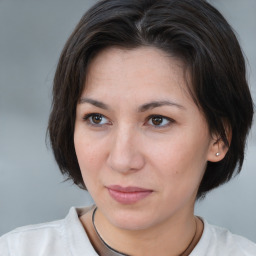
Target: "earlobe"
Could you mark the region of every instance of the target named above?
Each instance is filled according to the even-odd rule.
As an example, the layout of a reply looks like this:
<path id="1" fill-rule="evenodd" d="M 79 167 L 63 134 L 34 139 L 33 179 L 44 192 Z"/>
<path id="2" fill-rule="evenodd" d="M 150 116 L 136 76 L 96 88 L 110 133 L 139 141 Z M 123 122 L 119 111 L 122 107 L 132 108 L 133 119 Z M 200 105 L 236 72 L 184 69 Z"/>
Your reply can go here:
<path id="1" fill-rule="evenodd" d="M 209 149 L 208 156 L 208 161 L 213 162 L 218 162 L 222 160 L 226 155 L 229 149 L 229 145 L 231 144 L 232 136 L 232 131 L 231 127 L 228 123 L 227 121 L 223 121 L 224 123 L 225 133 L 226 137 L 226 141 L 225 143 L 219 134 L 213 134 L 212 137 L 212 141 Z"/>
<path id="2" fill-rule="evenodd" d="M 218 140 L 213 140 L 212 144 L 210 146 L 208 154 L 208 158 L 207 160 L 211 162 L 218 162 L 222 160 L 225 156 L 228 151 L 229 147 L 225 144 L 221 138 L 216 139 Z"/>

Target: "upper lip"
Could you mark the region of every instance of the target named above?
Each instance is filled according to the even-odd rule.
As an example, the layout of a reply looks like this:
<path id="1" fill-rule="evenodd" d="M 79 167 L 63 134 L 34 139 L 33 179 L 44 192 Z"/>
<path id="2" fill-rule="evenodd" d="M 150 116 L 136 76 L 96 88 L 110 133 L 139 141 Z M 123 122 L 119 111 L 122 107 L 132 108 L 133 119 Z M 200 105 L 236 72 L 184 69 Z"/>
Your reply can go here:
<path id="1" fill-rule="evenodd" d="M 153 191 L 150 189 L 142 188 L 133 186 L 129 186 L 125 187 L 118 185 L 109 185 L 111 186 L 107 186 L 107 188 L 113 190 L 125 193 L 138 192 Z"/>

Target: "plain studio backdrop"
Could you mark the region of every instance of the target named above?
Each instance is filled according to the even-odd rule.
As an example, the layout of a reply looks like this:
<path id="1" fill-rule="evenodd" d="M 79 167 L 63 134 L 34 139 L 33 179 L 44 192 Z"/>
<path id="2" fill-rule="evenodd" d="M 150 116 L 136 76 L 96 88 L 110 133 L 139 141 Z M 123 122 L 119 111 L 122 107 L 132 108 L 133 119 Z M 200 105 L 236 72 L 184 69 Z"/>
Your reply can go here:
<path id="1" fill-rule="evenodd" d="M 65 42 L 82 15 L 96 1 L 82 0 L 46 0 L 42 1 L 28 0 L 19 1 L 13 0 L 0 0 L 0 235 L 20 226 L 64 218 L 71 206 L 82 206 L 91 204 L 92 200 L 88 193 L 77 188 L 70 182 L 63 182 L 63 179 L 53 158 L 51 150 L 45 146 L 45 139 L 47 124 L 51 101 L 51 89 L 53 77 L 58 58 Z M 213 191 L 201 202 L 197 203 L 196 214 L 205 217 L 210 223 L 226 227 L 233 232 L 245 236 L 256 243 L 256 126 L 255 120 L 253 130 L 250 134 L 245 162 L 241 173 L 231 182 Z M 255 103 L 256 101 L 256 0 L 213 0 L 209 1 L 220 10 L 236 31 L 241 44 L 248 61 L 248 78 Z"/>

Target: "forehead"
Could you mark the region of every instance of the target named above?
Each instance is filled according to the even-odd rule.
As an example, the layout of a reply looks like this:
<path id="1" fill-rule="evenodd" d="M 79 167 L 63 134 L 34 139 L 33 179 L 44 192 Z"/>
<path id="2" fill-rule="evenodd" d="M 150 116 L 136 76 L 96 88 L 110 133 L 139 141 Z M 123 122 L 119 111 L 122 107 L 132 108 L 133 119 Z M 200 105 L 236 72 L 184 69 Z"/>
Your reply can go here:
<path id="1" fill-rule="evenodd" d="M 119 65 L 126 65 L 126 68 L 130 66 L 132 68 L 136 68 L 140 71 L 142 67 L 147 68 L 153 68 L 164 71 L 168 69 L 184 69 L 183 61 L 176 57 L 171 55 L 164 51 L 155 47 L 149 46 L 142 46 L 130 49 L 118 47 L 109 47 L 102 50 L 94 56 L 89 66 L 89 73 L 92 68 L 95 69 L 98 67 L 98 69 L 102 69 L 104 66 L 104 71 L 107 67 L 110 70 L 115 71 L 119 69 L 123 67 Z M 106 67 L 106 63 L 111 64 Z"/>
<path id="2" fill-rule="evenodd" d="M 180 59 L 176 58 L 161 50 L 154 47 L 140 47 L 133 49 L 127 49 L 115 47 L 111 47 L 103 50 L 96 55 L 92 60 L 87 70 L 86 82 L 85 83 L 85 91 L 88 93 L 100 87 L 101 90 L 107 90 L 111 89 L 111 85 L 119 84 L 118 88 L 123 89 L 128 87 L 134 91 L 142 87 L 148 90 L 153 89 L 153 84 L 158 90 L 166 86 L 170 88 L 174 86 L 178 86 L 187 92 L 187 86 L 190 80 L 190 75 L 185 68 L 184 64 Z"/>

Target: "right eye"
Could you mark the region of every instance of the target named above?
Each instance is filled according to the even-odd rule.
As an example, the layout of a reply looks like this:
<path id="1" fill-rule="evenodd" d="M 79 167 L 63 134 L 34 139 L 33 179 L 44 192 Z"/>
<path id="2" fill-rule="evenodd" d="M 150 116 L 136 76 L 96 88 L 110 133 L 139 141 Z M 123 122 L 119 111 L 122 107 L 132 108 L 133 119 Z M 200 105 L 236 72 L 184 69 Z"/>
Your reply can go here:
<path id="1" fill-rule="evenodd" d="M 102 126 L 108 124 L 110 124 L 110 122 L 106 117 L 101 114 L 96 113 L 93 113 L 86 115 L 83 119 L 89 124 L 93 126 Z"/>

